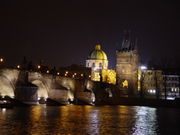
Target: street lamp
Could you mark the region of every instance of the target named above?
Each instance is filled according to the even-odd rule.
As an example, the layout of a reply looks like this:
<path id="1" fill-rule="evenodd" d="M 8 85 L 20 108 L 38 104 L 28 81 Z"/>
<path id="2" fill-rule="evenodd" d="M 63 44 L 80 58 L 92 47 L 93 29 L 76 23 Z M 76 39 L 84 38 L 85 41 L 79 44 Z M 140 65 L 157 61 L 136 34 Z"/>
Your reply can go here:
<path id="1" fill-rule="evenodd" d="M 17 65 L 17 68 L 20 69 L 20 65 Z"/>
<path id="2" fill-rule="evenodd" d="M 141 68 L 141 70 L 147 70 L 147 67 L 143 65 L 139 68 Z"/>
<path id="3" fill-rule="evenodd" d="M 42 67 L 39 65 L 36 67 L 39 69 Z"/>
<path id="4" fill-rule="evenodd" d="M 0 59 L 1 64 L 4 60 L 3 58 L 0 58 Z"/>

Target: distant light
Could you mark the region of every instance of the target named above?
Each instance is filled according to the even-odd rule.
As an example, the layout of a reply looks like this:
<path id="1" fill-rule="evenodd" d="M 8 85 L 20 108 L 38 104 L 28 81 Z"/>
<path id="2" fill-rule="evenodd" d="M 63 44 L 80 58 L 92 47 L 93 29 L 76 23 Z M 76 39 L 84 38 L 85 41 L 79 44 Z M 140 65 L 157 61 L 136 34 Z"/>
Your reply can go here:
<path id="1" fill-rule="evenodd" d="M 0 62 L 3 62 L 5 60 L 2 58 L 0 58 Z"/>
<path id="2" fill-rule="evenodd" d="M 2 112 L 5 113 L 6 112 L 6 108 L 2 108 Z"/>
<path id="3" fill-rule="evenodd" d="M 41 67 L 40 65 L 37 66 L 39 70 Z"/>
<path id="4" fill-rule="evenodd" d="M 17 68 L 20 69 L 20 65 L 17 65 Z"/>
<path id="5" fill-rule="evenodd" d="M 91 75 L 89 75 L 89 78 L 91 78 Z"/>
<path id="6" fill-rule="evenodd" d="M 57 75 L 60 75 L 59 71 L 58 73 L 57 71 Z"/>
<path id="7" fill-rule="evenodd" d="M 83 74 L 80 75 L 83 77 Z"/>
<path id="8" fill-rule="evenodd" d="M 77 75 L 77 73 L 74 73 L 74 75 Z"/>
<path id="9" fill-rule="evenodd" d="M 146 70 L 148 68 L 145 66 L 141 66 L 141 68 L 140 66 L 141 70 Z"/>
<path id="10" fill-rule="evenodd" d="M 3 103 L 7 103 L 7 101 L 5 100 L 3 100 Z"/>
<path id="11" fill-rule="evenodd" d="M 64 72 L 67 74 L 68 74 L 68 71 Z"/>
<path id="12" fill-rule="evenodd" d="M 150 90 L 149 91 L 148 89 L 149 93 L 154 94 L 156 93 L 156 90 L 154 89 Z"/>
<path id="13" fill-rule="evenodd" d="M 49 70 L 47 70 L 46 73 L 49 73 Z"/>

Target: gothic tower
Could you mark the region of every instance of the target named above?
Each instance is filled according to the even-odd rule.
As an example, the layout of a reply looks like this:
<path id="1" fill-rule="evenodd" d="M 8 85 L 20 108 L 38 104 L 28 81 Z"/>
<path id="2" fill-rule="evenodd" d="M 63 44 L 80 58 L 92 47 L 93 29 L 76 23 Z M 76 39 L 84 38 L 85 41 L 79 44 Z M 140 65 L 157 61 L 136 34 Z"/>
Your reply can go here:
<path id="1" fill-rule="evenodd" d="M 136 46 L 137 42 L 137 40 L 132 36 L 130 31 L 125 31 L 124 33 L 122 45 L 120 49 L 116 53 L 116 66 L 117 80 L 117 84 L 120 90 L 122 90 L 123 93 L 128 95 L 129 96 L 135 96 L 137 92 L 138 88 L 138 73 L 139 61 L 139 57 Z"/>

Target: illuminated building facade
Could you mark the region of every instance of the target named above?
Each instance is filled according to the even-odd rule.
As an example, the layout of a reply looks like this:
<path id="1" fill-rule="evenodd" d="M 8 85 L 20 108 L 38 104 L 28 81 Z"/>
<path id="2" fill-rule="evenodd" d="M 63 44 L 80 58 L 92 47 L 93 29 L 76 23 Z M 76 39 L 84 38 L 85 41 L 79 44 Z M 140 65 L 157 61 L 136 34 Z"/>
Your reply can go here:
<path id="1" fill-rule="evenodd" d="M 109 69 L 103 69 L 102 72 L 102 82 L 105 82 L 110 84 L 114 84 L 115 86 L 116 82 L 116 74 L 115 70 Z"/>
<path id="2" fill-rule="evenodd" d="M 92 69 L 91 78 L 94 81 L 100 81 L 101 79 L 102 70 L 107 69 L 108 69 L 108 61 L 106 53 L 102 50 L 100 45 L 99 44 L 95 46 L 95 50 L 92 51 L 88 57 L 88 59 L 86 61 L 86 67 L 87 67 Z"/>
<path id="3" fill-rule="evenodd" d="M 122 45 L 120 49 L 116 53 L 116 68 L 117 80 L 117 84 L 120 90 L 121 90 L 125 93 L 123 94 L 127 94 L 130 96 L 136 95 L 138 88 L 138 74 L 139 60 L 139 56 L 136 48 L 136 44 L 137 40 L 131 36 L 129 31 L 125 31 L 124 34 Z"/>
<path id="4" fill-rule="evenodd" d="M 173 99 L 179 96 L 180 96 L 180 80 L 179 69 L 169 69 L 169 71 L 165 71 L 163 75 L 164 89 L 165 91 L 166 89 L 167 98 Z"/>
<path id="5" fill-rule="evenodd" d="M 162 70 L 157 70 L 151 69 L 153 70 L 147 69 L 141 69 L 140 74 L 141 74 L 140 79 L 140 87 L 143 87 L 139 89 L 143 91 L 143 95 L 144 97 L 157 98 L 161 98 L 163 93 L 163 74 Z"/>

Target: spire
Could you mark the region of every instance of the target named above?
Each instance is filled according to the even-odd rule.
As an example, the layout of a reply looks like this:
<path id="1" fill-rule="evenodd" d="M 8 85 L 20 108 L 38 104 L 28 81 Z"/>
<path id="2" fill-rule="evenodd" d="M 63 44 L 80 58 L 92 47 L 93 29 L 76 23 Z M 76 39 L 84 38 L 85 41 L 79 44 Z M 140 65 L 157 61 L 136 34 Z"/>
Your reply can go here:
<path id="1" fill-rule="evenodd" d="M 133 33 L 129 30 L 127 31 L 126 29 L 123 34 L 123 38 L 122 45 L 120 50 L 125 51 L 127 51 L 134 50 L 136 45 L 137 45 L 137 39 L 133 37 L 131 33 Z"/>
<path id="2" fill-rule="evenodd" d="M 123 34 L 123 39 L 122 43 L 121 50 L 125 50 L 129 49 L 130 45 L 130 31 L 125 30 Z"/>
<path id="3" fill-rule="evenodd" d="M 98 44 L 95 46 L 95 50 L 101 50 L 101 48 L 100 44 Z"/>

